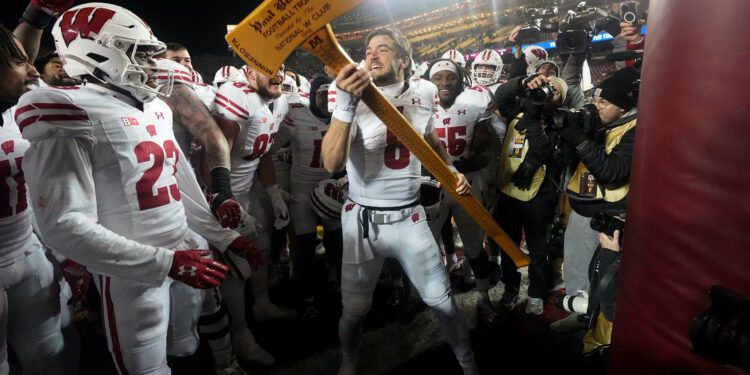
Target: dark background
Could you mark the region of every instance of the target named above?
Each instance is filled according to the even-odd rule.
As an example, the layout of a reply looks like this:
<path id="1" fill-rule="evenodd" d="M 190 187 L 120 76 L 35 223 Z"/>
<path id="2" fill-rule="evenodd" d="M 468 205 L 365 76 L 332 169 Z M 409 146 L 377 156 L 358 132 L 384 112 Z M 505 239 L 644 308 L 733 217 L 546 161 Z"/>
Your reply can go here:
<path id="1" fill-rule="evenodd" d="M 237 24 L 253 10 L 261 1 L 257 0 L 230 1 L 226 0 L 185 1 L 135 0 L 112 0 L 106 2 L 124 7 L 144 19 L 150 26 L 157 37 L 164 42 L 178 42 L 186 45 L 192 54 L 228 54 L 227 45 L 224 39 L 227 24 Z M 28 2 L 23 0 L 2 1 L 0 16 L 0 22 L 11 30 L 15 28 Z M 41 48 L 42 52 L 53 49 L 54 45 L 49 31 L 50 25 L 44 34 Z M 89 1 L 76 0 L 73 5 L 79 5 Z"/>

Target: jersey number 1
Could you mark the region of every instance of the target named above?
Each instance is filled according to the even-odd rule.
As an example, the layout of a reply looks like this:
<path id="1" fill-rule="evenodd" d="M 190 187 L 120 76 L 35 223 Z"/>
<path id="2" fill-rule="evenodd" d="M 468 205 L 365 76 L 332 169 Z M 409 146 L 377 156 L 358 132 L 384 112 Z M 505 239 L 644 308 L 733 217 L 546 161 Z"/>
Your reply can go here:
<path id="1" fill-rule="evenodd" d="M 18 157 L 13 160 L 19 172 L 14 177 L 12 173 L 11 160 L 4 160 L 0 161 L 0 218 L 8 217 L 14 214 L 13 210 L 10 203 L 11 199 L 10 195 L 11 193 L 9 184 L 6 179 L 12 176 L 12 177 L 16 184 L 17 202 L 15 213 L 17 214 L 26 210 L 27 206 L 26 188 L 24 175 L 21 169 L 22 167 L 22 157 Z"/>
<path id="2" fill-rule="evenodd" d="M 146 163 L 151 161 L 151 156 L 154 159 L 153 164 L 143 175 L 136 184 L 136 189 L 140 210 L 145 210 L 162 206 L 170 203 L 170 195 L 175 201 L 179 201 L 181 197 L 178 185 L 176 183 L 168 186 L 158 187 L 155 195 L 153 187 L 161 175 L 164 166 L 165 154 L 167 158 L 174 158 L 173 176 L 176 175 L 179 155 L 178 149 L 172 140 L 165 140 L 163 149 L 158 143 L 150 141 L 145 141 L 138 144 L 135 148 L 135 153 L 138 163 Z"/>

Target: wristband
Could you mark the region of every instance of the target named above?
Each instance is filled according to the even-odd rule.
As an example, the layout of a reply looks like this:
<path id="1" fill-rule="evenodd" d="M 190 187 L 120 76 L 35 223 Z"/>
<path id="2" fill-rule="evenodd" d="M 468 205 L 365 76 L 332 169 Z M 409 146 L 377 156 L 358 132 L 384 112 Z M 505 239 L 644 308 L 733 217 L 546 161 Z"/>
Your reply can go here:
<path id="1" fill-rule="evenodd" d="M 359 99 L 351 94 L 342 90 L 336 85 L 334 89 L 336 94 L 335 99 L 335 108 L 332 114 L 335 117 L 339 120 L 346 123 L 351 123 L 353 119 Z"/>
<path id="2" fill-rule="evenodd" d="M 44 29 L 50 22 L 53 18 L 53 16 L 46 12 L 36 7 L 31 3 L 29 3 L 26 8 L 19 22 L 25 22 L 38 29 Z"/>
<path id="3" fill-rule="evenodd" d="M 211 192 L 214 194 L 223 194 L 227 196 L 232 196 L 231 184 L 230 179 L 230 173 L 228 169 L 224 167 L 216 167 L 210 170 L 211 186 Z"/>

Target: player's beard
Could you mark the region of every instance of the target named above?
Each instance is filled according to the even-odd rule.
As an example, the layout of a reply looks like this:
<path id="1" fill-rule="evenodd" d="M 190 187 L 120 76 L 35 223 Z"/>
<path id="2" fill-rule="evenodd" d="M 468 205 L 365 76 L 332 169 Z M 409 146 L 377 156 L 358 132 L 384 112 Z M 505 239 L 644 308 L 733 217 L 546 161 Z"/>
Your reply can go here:
<path id="1" fill-rule="evenodd" d="M 257 91 L 259 95 L 260 96 L 264 99 L 269 100 L 271 100 L 279 98 L 282 94 L 280 90 L 274 93 L 269 90 L 270 82 L 266 82 L 268 83 L 262 85 L 258 85 Z"/>
<path id="2" fill-rule="evenodd" d="M 373 83 L 377 86 L 385 86 L 394 84 L 399 82 L 399 71 L 400 67 L 398 62 L 401 60 L 396 59 L 388 65 L 383 65 L 388 67 L 388 70 L 383 72 L 381 75 L 375 76 L 372 77 Z"/>

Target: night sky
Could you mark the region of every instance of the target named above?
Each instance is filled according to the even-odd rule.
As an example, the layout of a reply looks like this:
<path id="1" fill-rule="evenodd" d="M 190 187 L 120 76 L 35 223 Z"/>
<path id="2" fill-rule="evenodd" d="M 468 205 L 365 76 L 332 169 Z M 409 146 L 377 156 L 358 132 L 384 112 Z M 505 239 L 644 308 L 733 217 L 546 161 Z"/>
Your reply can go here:
<path id="1" fill-rule="evenodd" d="M 107 2 L 125 7 L 145 20 L 151 27 L 157 37 L 164 42 L 178 42 L 187 46 L 192 54 L 202 54 L 206 53 L 217 54 L 227 53 L 227 45 L 223 38 L 226 33 L 226 24 L 237 24 L 254 9 L 262 1 L 256 0 L 231 1 L 227 0 L 185 1 L 135 0 L 113 0 Z M 0 20 L 6 27 L 12 30 L 16 25 L 28 2 L 21 0 L 2 1 Z M 49 29 L 46 29 L 41 48 L 46 50 L 54 48 Z M 85 1 L 75 0 L 74 5 L 85 3 Z"/>

